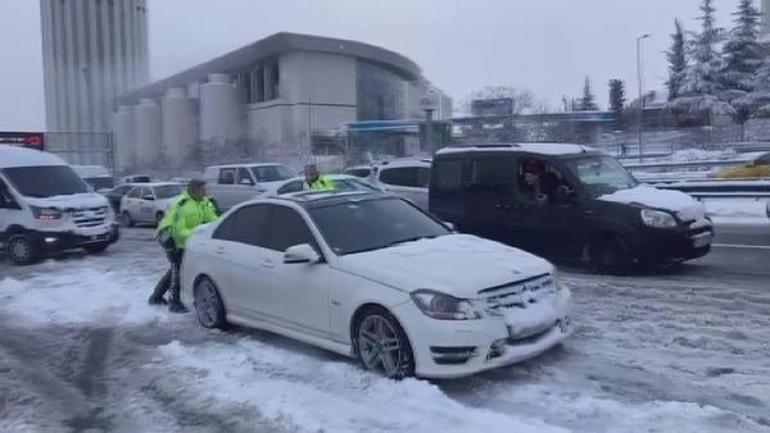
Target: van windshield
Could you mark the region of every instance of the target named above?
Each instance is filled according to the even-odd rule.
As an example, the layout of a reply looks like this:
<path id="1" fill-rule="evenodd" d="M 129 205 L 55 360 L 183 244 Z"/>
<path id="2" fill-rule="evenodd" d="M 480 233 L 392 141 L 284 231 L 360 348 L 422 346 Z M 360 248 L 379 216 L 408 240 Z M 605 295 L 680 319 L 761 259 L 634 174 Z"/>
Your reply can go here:
<path id="1" fill-rule="evenodd" d="M 629 189 L 635 187 L 638 183 L 628 171 L 614 158 L 607 156 L 593 156 L 566 161 L 567 165 L 579 179 L 588 193 L 594 197 L 598 197 L 605 194 L 610 194 L 620 190 Z"/>
<path id="2" fill-rule="evenodd" d="M 43 198 L 61 195 L 69 195 L 90 192 L 88 187 L 84 182 L 69 166 L 62 165 L 60 166 L 44 166 L 22 167 L 6 168 L 2 170 L 4 175 L 14 186 L 19 193 L 24 196 L 36 198 Z"/>

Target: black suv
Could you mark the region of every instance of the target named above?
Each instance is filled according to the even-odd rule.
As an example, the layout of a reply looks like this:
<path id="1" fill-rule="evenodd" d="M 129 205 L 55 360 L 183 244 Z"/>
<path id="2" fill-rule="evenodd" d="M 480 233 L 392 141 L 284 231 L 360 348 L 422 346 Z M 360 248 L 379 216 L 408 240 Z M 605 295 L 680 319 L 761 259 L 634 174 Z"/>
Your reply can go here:
<path id="1" fill-rule="evenodd" d="M 430 211 L 445 221 L 453 223 L 459 230 L 501 241 L 550 258 L 559 259 L 577 259 L 604 270 L 622 270 L 634 264 L 654 265 L 682 261 L 703 256 L 709 252 L 714 231 L 702 204 L 682 192 L 661 190 L 638 183 L 617 160 L 599 151 L 580 145 L 534 143 L 456 147 L 441 149 L 433 160 L 430 190 Z"/>

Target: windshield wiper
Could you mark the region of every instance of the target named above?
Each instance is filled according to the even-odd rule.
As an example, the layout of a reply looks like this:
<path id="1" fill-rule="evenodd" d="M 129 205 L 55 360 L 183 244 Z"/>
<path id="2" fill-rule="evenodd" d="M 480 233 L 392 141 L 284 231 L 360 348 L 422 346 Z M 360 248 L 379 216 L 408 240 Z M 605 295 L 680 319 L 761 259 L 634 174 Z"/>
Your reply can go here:
<path id="1" fill-rule="evenodd" d="M 393 242 L 388 245 L 388 247 L 390 247 L 406 243 L 414 242 L 419 241 L 425 239 L 432 239 L 437 237 L 436 235 L 432 235 L 430 236 L 419 236 Z"/>

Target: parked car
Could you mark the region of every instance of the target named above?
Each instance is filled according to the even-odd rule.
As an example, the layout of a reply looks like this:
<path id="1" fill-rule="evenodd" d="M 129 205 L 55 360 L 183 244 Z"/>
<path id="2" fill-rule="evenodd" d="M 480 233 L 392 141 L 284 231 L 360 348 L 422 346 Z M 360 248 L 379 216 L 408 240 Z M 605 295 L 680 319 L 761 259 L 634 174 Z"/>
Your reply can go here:
<path id="1" fill-rule="evenodd" d="M 148 183 L 152 182 L 151 176 L 143 174 L 137 174 L 133 175 L 127 176 L 120 178 L 119 185 L 125 184 L 138 183 Z"/>
<path id="2" fill-rule="evenodd" d="M 138 184 L 129 183 L 120 185 L 108 191 L 102 193 L 108 200 L 114 212 L 118 215 L 120 214 L 120 210 L 122 198 L 126 194 Z"/>
<path id="3" fill-rule="evenodd" d="M 453 233 L 447 226 L 401 197 L 373 192 L 333 193 L 306 191 L 276 198 L 255 200 L 240 204 L 218 220 L 195 230 L 188 242 L 182 268 L 182 286 L 186 297 L 191 295 L 200 325 L 209 328 L 225 327 L 229 323 L 260 328 L 359 359 L 364 368 L 395 378 L 413 375 L 436 378 L 451 378 L 469 375 L 531 358 L 558 344 L 572 332 L 569 290 L 560 282 L 551 263 L 526 252 L 474 236 Z"/>
<path id="4" fill-rule="evenodd" d="M 244 201 L 249 200 L 274 188 L 293 177 L 290 169 L 284 165 L 267 163 L 269 164 L 238 164 L 213 166 L 205 169 L 204 176 L 208 186 L 208 192 L 216 201 L 219 207 L 224 211 Z"/>
<path id="5" fill-rule="evenodd" d="M 73 165 L 72 167 L 74 171 L 96 191 L 100 193 L 103 193 L 113 188 L 115 183 L 113 177 L 105 167 L 98 165 Z"/>
<path id="6" fill-rule="evenodd" d="M 758 157 L 753 160 L 742 165 L 730 167 L 723 169 L 711 174 L 709 177 L 720 178 L 751 178 L 770 177 L 770 151 Z"/>
<path id="7" fill-rule="evenodd" d="M 454 224 L 463 231 L 489 237 L 552 258 L 581 260 L 596 268 L 612 271 L 624 270 L 635 264 L 655 265 L 683 261 L 703 256 L 709 252 L 713 236 L 713 228 L 703 205 L 682 192 L 662 190 L 639 184 L 616 159 L 586 146 L 562 144 L 512 144 L 485 146 L 453 147 L 440 150 L 434 159 L 430 192 L 430 209 L 433 214 Z"/>
<path id="8" fill-rule="evenodd" d="M 363 191 L 378 191 L 383 192 L 386 190 L 381 186 L 376 184 L 367 179 L 344 174 L 333 174 L 326 176 L 334 185 L 336 192 Z M 269 189 L 257 197 L 261 198 L 275 196 L 303 191 L 305 181 L 304 177 L 296 177 L 280 183 L 276 183 Z"/>
<path id="9" fill-rule="evenodd" d="M 32 264 L 50 253 L 56 253 L 67 249 L 82 248 L 90 253 L 101 253 L 117 240 L 119 235 L 113 212 L 106 198 L 92 191 L 64 160 L 52 154 L 32 149 L 0 145 L 0 243 L 11 263 L 18 265 Z"/>
<path id="10" fill-rule="evenodd" d="M 346 169 L 345 174 L 369 179 L 376 183 L 380 184 L 388 191 L 413 201 L 423 209 L 428 209 L 428 190 L 431 166 L 431 159 L 402 159 L 370 166 L 357 166 Z"/>
<path id="11" fill-rule="evenodd" d="M 137 223 L 152 224 L 157 225 L 163 217 L 166 210 L 173 200 L 183 192 L 184 186 L 176 183 L 160 182 L 155 183 L 137 184 L 122 198 L 121 207 L 121 219 L 124 225 L 130 227 Z"/>

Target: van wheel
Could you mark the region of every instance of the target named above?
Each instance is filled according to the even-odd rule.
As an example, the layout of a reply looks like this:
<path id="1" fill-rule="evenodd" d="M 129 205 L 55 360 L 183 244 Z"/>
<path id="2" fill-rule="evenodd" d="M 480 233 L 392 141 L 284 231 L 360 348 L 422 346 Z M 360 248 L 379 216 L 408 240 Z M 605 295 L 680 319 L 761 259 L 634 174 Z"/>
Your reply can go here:
<path id="1" fill-rule="evenodd" d="M 6 244 L 6 252 L 9 259 L 14 265 L 22 266 L 32 264 L 38 261 L 41 257 L 41 249 L 37 242 L 30 236 L 23 233 L 11 235 Z"/>
<path id="2" fill-rule="evenodd" d="M 123 211 L 121 215 L 121 219 L 124 226 L 129 227 L 133 227 L 135 223 L 128 212 L 129 211 Z"/>
<path id="3" fill-rule="evenodd" d="M 630 258 L 625 244 L 622 239 L 616 236 L 606 236 L 596 239 L 592 242 L 589 248 L 589 257 L 591 265 L 595 271 L 606 273 L 622 273 L 628 270 L 630 265 Z"/>
<path id="4" fill-rule="evenodd" d="M 354 341 L 356 352 L 361 363 L 365 369 L 382 375 L 389 378 L 398 380 L 414 375 L 415 365 L 412 349 L 405 333 L 395 317 L 383 308 L 371 308 L 362 314 L 355 328 Z"/>

